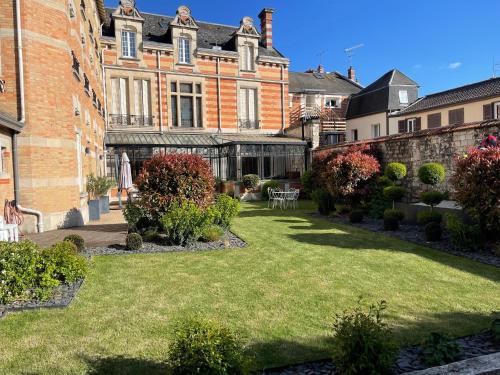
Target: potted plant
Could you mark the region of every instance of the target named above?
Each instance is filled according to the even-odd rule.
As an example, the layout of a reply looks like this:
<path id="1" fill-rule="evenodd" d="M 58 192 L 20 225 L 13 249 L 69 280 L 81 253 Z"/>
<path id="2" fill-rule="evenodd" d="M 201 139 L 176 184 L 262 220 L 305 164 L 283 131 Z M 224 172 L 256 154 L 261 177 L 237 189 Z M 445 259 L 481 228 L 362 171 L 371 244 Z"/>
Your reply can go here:
<path id="1" fill-rule="evenodd" d="M 109 205 L 109 191 L 114 185 L 113 180 L 104 176 L 96 178 L 97 189 L 96 193 L 99 198 L 100 213 L 109 213 L 110 210 Z"/>
<path id="2" fill-rule="evenodd" d="M 243 176 L 242 182 L 245 189 L 245 195 L 244 197 L 248 200 L 260 200 L 260 197 L 257 196 L 257 190 L 259 186 L 260 182 L 260 179 L 258 175 L 253 174 L 250 174 Z"/>
<path id="3" fill-rule="evenodd" d="M 95 221 L 100 219 L 100 202 L 99 197 L 97 192 L 98 188 L 97 178 L 92 174 L 87 177 L 87 192 L 89 196 L 88 206 L 89 208 L 89 220 Z"/>

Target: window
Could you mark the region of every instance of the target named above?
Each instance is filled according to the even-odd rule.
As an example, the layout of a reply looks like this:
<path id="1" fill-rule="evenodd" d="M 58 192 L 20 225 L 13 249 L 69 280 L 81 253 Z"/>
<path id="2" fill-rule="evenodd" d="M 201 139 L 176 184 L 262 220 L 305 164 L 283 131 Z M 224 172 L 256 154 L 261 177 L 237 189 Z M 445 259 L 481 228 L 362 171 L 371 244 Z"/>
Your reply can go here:
<path id="1" fill-rule="evenodd" d="M 259 162 L 259 158 L 257 157 L 243 157 L 241 158 L 242 166 L 242 176 L 244 176 L 250 174 L 254 174 L 259 175 L 259 170 L 258 166 Z"/>
<path id="2" fill-rule="evenodd" d="M 306 95 L 306 107 L 314 107 L 316 104 L 316 96 L 314 95 Z"/>
<path id="3" fill-rule="evenodd" d="M 441 125 L 441 113 L 435 113 L 433 114 L 429 114 L 427 120 L 429 129 L 434 128 L 440 127 Z"/>
<path id="4" fill-rule="evenodd" d="M 5 173 L 6 175 L 8 173 L 7 166 L 5 160 L 5 153 L 7 152 L 7 148 L 3 146 L 1 146 L 0 149 L 0 172 L 3 176 L 1 177 L 5 177 Z"/>
<path id="5" fill-rule="evenodd" d="M 451 125 L 456 124 L 460 124 L 464 123 L 464 110 L 463 108 L 459 108 L 459 109 L 450 110 L 449 113 L 449 124 Z"/>
<path id="6" fill-rule="evenodd" d="M 76 142 L 77 160 L 78 176 L 78 180 L 80 191 L 81 192 L 83 192 L 84 186 L 83 176 L 82 165 L 83 167 L 82 158 L 82 149 L 81 134 L 77 133 L 76 136 Z"/>
<path id="7" fill-rule="evenodd" d="M 129 106 L 128 95 L 128 79 L 124 78 L 111 78 L 111 93 L 112 97 L 111 108 L 111 125 L 128 125 L 128 110 Z"/>
<path id="8" fill-rule="evenodd" d="M 408 94 L 407 90 L 399 90 L 399 100 L 400 104 L 408 104 Z"/>
<path id="9" fill-rule="evenodd" d="M 414 118 L 412 119 L 408 119 L 406 123 L 406 132 L 414 132 L 416 128 L 416 119 Z"/>
<path id="10" fill-rule="evenodd" d="M 253 71 L 255 70 L 254 63 L 254 48 L 252 44 L 246 44 L 242 46 L 241 62 L 242 60 L 241 67 L 242 70 Z"/>
<path id="11" fill-rule="evenodd" d="M 493 115 L 494 119 L 500 119 L 500 102 L 497 102 L 493 104 Z"/>
<path id="12" fill-rule="evenodd" d="M 186 38 L 179 38 L 179 63 L 185 64 L 189 64 L 191 63 L 190 52 L 190 40 Z"/>
<path id="13" fill-rule="evenodd" d="M 326 137 L 326 144 L 329 145 L 334 145 L 345 141 L 345 134 L 342 134 L 338 133 L 336 134 L 328 134 Z"/>
<path id="14" fill-rule="evenodd" d="M 325 101 L 325 107 L 330 108 L 340 108 L 341 104 L 341 100 L 338 98 L 327 98 Z"/>
<path id="15" fill-rule="evenodd" d="M 372 138 L 375 138 L 380 137 L 380 124 L 374 124 L 370 126 L 372 127 L 371 128 Z"/>
<path id="16" fill-rule="evenodd" d="M 86 74 L 84 72 L 84 89 L 86 93 L 90 96 L 90 82 Z"/>
<path id="17" fill-rule="evenodd" d="M 170 103 L 171 110 L 172 126 L 177 127 L 189 128 L 196 127 L 200 128 L 203 127 L 203 113 L 202 88 L 200 83 L 183 82 L 174 81 L 170 83 L 170 88 L 171 96 Z"/>
<path id="18" fill-rule="evenodd" d="M 137 54 L 136 53 L 136 33 L 131 31 L 122 31 L 122 57 L 129 58 L 136 58 Z"/>
<path id="19" fill-rule="evenodd" d="M 239 116 L 240 128 L 249 129 L 259 129 L 259 123 L 257 113 L 257 89 L 253 88 L 240 88 L 240 101 Z"/>
<path id="20" fill-rule="evenodd" d="M 351 140 L 353 141 L 357 141 L 358 139 L 358 130 L 356 129 L 352 129 L 351 132 Z"/>
<path id="21" fill-rule="evenodd" d="M 135 125 L 143 126 L 152 125 L 152 119 L 150 113 L 151 104 L 150 81 L 146 80 L 134 80 L 134 86 L 135 96 L 134 100 L 135 104 L 135 112 L 134 121 Z"/>
<path id="22" fill-rule="evenodd" d="M 289 108 L 292 108 L 293 106 L 293 94 L 289 94 Z"/>

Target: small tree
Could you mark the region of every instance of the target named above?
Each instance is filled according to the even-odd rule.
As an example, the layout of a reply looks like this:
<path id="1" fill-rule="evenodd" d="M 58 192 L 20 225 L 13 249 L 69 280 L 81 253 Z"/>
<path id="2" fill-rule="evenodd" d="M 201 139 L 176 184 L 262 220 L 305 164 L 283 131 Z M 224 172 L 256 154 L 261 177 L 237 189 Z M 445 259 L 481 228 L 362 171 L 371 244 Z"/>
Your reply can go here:
<path id="1" fill-rule="evenodd" d="M 434 187 L 440 183 L 444 181 L 445 175 L 445 170 L 442 164 L 436 163 L 428 163 L 421 166 L 418 172 L 419 179 L 423 183 Z M 420 199 L 426 204 L 430 206 L 432 211 L 435 206 L 442 202 L 445 196 L 444 194 L 438 191 L 434 190 L 431 190 L 424 192 L 420 195 Z"/>
<path id="2" fill-rule="evenodd" d="M 383 193 L 385 198 L 392 201 L 392 208 L 395 209 L 395 202 L 399 201 L 403 198 L 406 193 L 406 188 L 399 186 L 401 182 L 407 175 L 407 170 L 405 165 L 401 163 L 392 162 L 387 165 L 384 172 L 385 177 L 391 181 L 394 186 L 388 186 L 383 189 Z"/>
<path id="3" fill-rule="evenodd" d="M 384 173 L 387 178 L 396 183 L 406 177 L 407 173 L 407 169 L 405 165 L 401 163 L 400 163 L 392 162 L 394 163 L 389 163 L 385 169 Z"/>

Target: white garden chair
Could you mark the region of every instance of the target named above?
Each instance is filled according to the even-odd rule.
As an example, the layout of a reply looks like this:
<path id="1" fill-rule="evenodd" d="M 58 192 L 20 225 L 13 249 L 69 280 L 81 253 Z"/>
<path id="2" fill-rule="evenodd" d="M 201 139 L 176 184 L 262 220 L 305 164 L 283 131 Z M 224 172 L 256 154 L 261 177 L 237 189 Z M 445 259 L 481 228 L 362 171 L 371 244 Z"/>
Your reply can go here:
<path id="1" fill-rule="evenodd" d="M 290 189 L 290 190 L 286 196 L 285 195 L 286 201 L 286 206 L 288 206 L 288 202 L 292 208 L 295 209 L 297 208 L 297 204 L 300 193 L 300 190 L 298 189 Z"/>
<path id="2" fill-rule="evenodd" d="M 3 217 L 0 217 L 0 241 L 7 242 L 19 242 L 19 229 L 17 224 L 5 224 Z"/>

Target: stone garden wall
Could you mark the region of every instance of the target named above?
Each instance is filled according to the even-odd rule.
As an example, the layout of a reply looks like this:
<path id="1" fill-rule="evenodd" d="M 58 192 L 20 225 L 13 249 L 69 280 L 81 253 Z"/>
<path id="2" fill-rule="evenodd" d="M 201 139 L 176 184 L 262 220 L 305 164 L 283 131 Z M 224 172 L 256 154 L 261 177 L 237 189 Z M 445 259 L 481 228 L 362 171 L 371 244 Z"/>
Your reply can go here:
<path id="1" fill-rule="evenodd" d="M 383 166 L 390 162 L 399 162 L 405 164 L 408 170 L 408 176 L 406 180 L 407 187 L 412 197 L 417 197 L 424 187 L 419 181 L 417 175 L 419 167 L 423 164 L 429 162 L 437 162 L 443 164 L 446 170 L 446 179 L 441 189 L 452 192 L 450 180 L 455 168 L 455 158 L 459 155 L 465 154 L 469 148 L 479 146 L 486 133 L 498 135 L 500 128 L 500 120 L 471 123 L 456 126 L 450 126 L 434 129 L 427 129 L 413 133 L 398 134 L 360 142 L 352 142 L 321 148 L 314 151 L 314 155 L 336 152 L 340 152 L 353 145 L 367 144 L 380 152 Z M 497 170 L 491 173 L 499 173 Z"/>

